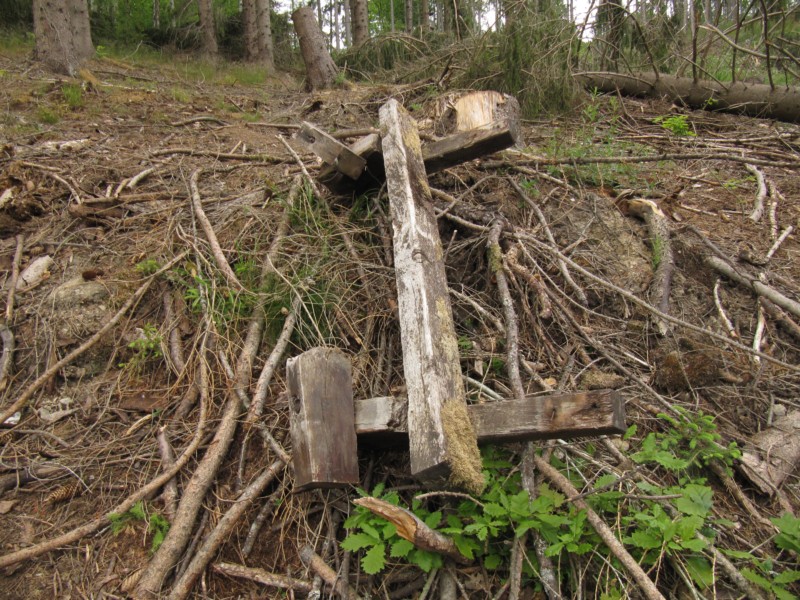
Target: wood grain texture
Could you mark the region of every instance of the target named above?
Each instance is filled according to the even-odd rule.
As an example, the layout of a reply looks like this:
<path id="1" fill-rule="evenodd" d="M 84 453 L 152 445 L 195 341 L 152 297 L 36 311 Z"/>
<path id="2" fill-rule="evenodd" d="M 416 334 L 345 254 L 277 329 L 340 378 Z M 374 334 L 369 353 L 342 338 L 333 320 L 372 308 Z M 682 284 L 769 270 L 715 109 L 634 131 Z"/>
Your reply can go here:
<path id="1" fill-rule="evenodd" d="M 339 487 L 358 482 L 357 442 L 355 433 L 351 367 L 350 361 L 340 350 L 333 348 L 315 348 L 287 361 L 288 387 L 291 411 L 290 426 L 293 445 L 293 461 L 295 476 L 295 491 L 317 488 Z"/>
<path id="2" fill-rule="evenodd" d="M 392 99 L 380 108 L 382 142 L 393 229 L 393 241 L 405 380 L 409 397 L 408 419 L 411 471 L 414 476 L 424 479 L 453 475 L 452 469 L 460 463 L 453 454 L 463 439 L 447 439 L 454 435 L 446 426 L 443 413 L 459 405 L 466 406 L 458 349 L 443 260 L 442 248 L 423 161 L 420 142 L 415 122 L 396 100 Z M 474 456 L 480 458 L 472 431 Z M 467 427 L 459 433 L 469 436 L 469 421 L 465 418 Z"/>
<path id="3" fill-rule="evenodd" d="M 593 391 L 525 397 L 522 401 L 514 400 L 468 405 L 467 410 L 476 431 L 479 444 L 516 442 L 620 434 L 626 431 L 624 401 L 618 391 L 610 390 Z M 355 400 L 355 427 L 359 438 L 374 444 L 399 445 L 407 439 L 408 425 L 404 417 L 408 400 L 403 397 L 378 397 Z"/>

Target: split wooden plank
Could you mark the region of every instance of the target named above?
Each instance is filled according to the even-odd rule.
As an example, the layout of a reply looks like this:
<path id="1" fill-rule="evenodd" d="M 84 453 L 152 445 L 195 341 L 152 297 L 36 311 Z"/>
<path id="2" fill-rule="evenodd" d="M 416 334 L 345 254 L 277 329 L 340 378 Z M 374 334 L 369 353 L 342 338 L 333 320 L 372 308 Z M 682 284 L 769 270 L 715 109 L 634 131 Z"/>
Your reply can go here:
<path id="1" fill-rule="evenodd" d="M 309 122 L 302 122 L 301 127 L 296 136 L 298 140 L 303 142 L 326 163 L 333 166 L 336 170 L 355 180 L 359 178 L 365 170 L 366 160 L 339 141 Z"/>
<path id="2" fill-rule="evenodd" d="M 626 431 L 624 401 L 618 391 L 610 390 L 593 391 L 533 396 L 520 400 L 511 400 L 468 405 L 467 410 L 471 421 L 476 429 L 478 444 L 505 443 L 621 434 Z M 402 444 L 408 437 L 408 424 L 405 418 L 408 402 L 406 397 L 379 397 L 355 400 L 355 427 L 359 439 L 380 445 L 386 443 L 394 445 Z"/>
<path id="3" fill-rule="evenodd" d="M 290 428 L 293 444 L 293 460 L 295 479 L 295 491 L 301 491 L 305 489 L 339 487 L 358 482 L 357 446 L 354 419 L 351 362 L 339 349 L 318 347 L 287 360 L 288 387 L 291 411 L 290 418 Z"/>
<path id="4" fill-rule="evenodd" d="M 484 487 L 479 451 L 474 430 L 467 414 L 465 393 L 443 259 L 443 251 L 428 185 L 416 123 L 395 99 L 391 99 L 379 109 L 384 159 L 393 229 L 393 243 L 405 380 L 409 399 L 408 417 L 409 441 L 412 475 L 424 480 L 448 477 L 452 485 L 478 492 Z"/>

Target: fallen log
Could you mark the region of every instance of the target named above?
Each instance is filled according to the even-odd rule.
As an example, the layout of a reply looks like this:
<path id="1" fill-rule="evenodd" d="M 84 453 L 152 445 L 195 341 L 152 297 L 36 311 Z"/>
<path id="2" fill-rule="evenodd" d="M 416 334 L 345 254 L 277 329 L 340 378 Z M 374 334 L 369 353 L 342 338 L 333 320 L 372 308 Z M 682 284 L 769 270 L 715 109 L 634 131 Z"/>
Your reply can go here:
<path id="1" fill-rule="evenodd" d="M 583 86 L 588 89 L 606 93 L 614 93 L 618 91 L 622 94 L 641 97 L 663 97 L 692 108 L 735 113 L 755 117 L 770 118 L 791 122 L 800 122 L 800 89 L 792 87 L 778 87 L 772 88 L 768 85 L 737 82 L 723 85 L 712 81 L 695 81 L 690 78 L 660 74 L 657 80 L 653 73 L 637 73 L 632 75 L 606 72 L 586 72 L 575 74 L 575 79 Z"/>

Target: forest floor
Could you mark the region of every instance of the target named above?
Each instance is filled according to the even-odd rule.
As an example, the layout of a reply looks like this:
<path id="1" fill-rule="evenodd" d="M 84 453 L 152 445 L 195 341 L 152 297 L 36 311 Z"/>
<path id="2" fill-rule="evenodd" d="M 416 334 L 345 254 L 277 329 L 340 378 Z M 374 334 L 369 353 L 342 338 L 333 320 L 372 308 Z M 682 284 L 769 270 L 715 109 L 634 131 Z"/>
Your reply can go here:
<path id="1" fill-rule="evenodd" d="M 0 264 L 6 297 L 3 357 L 13 352 L 14 369 L 3 373 L 1 410 L 30 397 L 0 432 L 0 591 L 0 598 L 120 598 L 130 591 L 173 517 L 174 502 L 154 489 L 140 505 L 122 504 L 165 470 L 164 439 L 182 462 L 177 495 L 189 487 L 241 380 L 245 398 L 262 398 L 267 444 L 244 416 L 214 477 L 177 570 L 181 573 L 246 487 L 274 463 L 280 466 L 191 587 L 196 598 L 275 597 L 275 588 L 221 574 L 214 565 L 232 562 L 299 579 L 297 596 L 314 578 L 298 555 L 309 544 L 359 592 L 377 598 L 447 597 L 447 574 L 456 579 L 458 597 L 493 598 L 511 586 L 508 572 L 521 571 L 522 597 L 543 598 L 534 543 L 520 559 L 513 533 L 522 521 L 546 541 L 564 597 L 637 597 L 637 585 L 553 482 L 538 474 L 537 493 L 552 504 L 525 507 L 527 518 L 511 515 L 505 502 L 519 491 L 522 447 L 486 450 L 488 495 L 479 502 L 437 495 L 414 503 L 415 510 L 459 539 L 474 560 L 458 566 L 418 554 L 390 558 L 378 576 L 374 548 L 396 547 L 394 534 L 349 521 L 373 541 L 341 546 L 355 488 L 292 494 L 292 473 L 275 460 L 290 449 L 284 361 L 255 384 L 284 330 L 291 334 L 283 359 L 320 345 L 340 347 L 351 357 L 356 398 L 386 396 L 404 387 L 386 194 L 316 197 L 280 137 L 294 147 L 312 177 L 320 166 L 291 136 L 304 119 L 332 132 L 378 127 L 378 109 L 390 96 L 399 99 L 425 127 L 440 91 L 432 85 L 367 86 L 309 94 L 288 78 L 256 84 L 237 80 L 235 68 L 189 72 L 189 63 L 99 59 L 89 67 L 96 81 L 56 79 L 23 56 L 0 54 Z M 800 128 L 791 124 L 681 109 L 668 103 L 586 95 L 585 105 L 570 116 L 523 122 L 523 146 L 431 176 L 464 371 L 481 385 L 468 387 L 471 402 L 510 396 L 502 305 L 487 257 L 487 222 L 506 218 L 503 248 L 519 330 L 519 352 L 528 394 L 614 388 L 625 398 L 628 436 L 540 443 L 543 454 L 583 493 L 667 598 L 792 597 L 800 539 L 798 521 L 784 515 L 800 511 L 800 481 L 796 467 L 771 490 L 756 486 L 741 469 L 740 450 L 800 411 L 800 315 L 792 312 L 800 297 Z M 360 449 L 361 487 L 409 506 L 422 488 L 410 478 L 406 452 Z M 713 256 L 789 300 L 777 307 L 712 268 Z M 95 522 L 89 531 L 27 560 L 6 564 L 3 558 Z M 234 276 L 222 273 L 192 198 L 192 185 Z M 253 312 L 266 316 L 263 339 L 250 366 L 245 341 Z M 659 300 L 659 272 L 672 263 L 668 322 L 651 309 Z M 10 295 L 13 274 L 45 256 L 53 259 L 42 278 L 27 279 Z M 756 169 L 766 179 L 765 211 L 758 223 L 749 218 L 758 192 Z M 667 239 L 655 236 L 642 216 L 666 226 Z M 90 349 L 70 354 L 112 321 Z M 800 445 L 796 425 L 784 427 L 791 447 Z M 490 505 L 508 509 L 485 521 Z"/>

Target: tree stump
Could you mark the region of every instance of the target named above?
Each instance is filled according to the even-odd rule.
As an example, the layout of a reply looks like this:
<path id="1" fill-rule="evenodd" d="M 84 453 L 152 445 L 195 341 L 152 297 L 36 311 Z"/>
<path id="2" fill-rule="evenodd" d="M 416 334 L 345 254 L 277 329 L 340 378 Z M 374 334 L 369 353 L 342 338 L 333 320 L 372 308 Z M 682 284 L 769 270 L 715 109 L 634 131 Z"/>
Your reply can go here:
<path id="1" fill-rule="evenodd" d="M 509 129 L 516 144 L 521 143 L 520 116 L 520 109 L 518 101 L 512 96 L 495 91 L 476 91 L 465 94 L 450 94 L 440 98 L 435 111 L 435 130 L 438 135 L 445 135 L 495 127 L 502 123 L 501 127 Z"/>
<path id="2" fill-rule="evenodd" d="M 306 68 L 306 86 L 309 91 L 324 89 L 332 86 L 337 74 L 337 70 L 328 50 L 325 38 L 315 17 L 313 9 L 308 5 L 295 10 L 292 14 L 292 20 L 299 40 L 302 57 Z"/>

